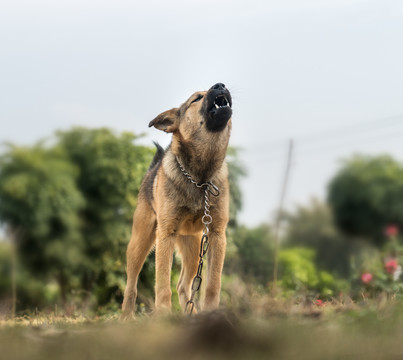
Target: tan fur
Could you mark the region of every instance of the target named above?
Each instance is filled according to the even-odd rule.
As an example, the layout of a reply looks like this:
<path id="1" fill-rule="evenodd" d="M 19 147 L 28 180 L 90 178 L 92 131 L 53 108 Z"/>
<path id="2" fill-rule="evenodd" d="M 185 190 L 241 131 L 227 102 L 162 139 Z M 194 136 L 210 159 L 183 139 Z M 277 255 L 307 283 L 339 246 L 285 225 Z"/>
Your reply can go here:
<path id="1" fill-rule="evenodd" d="M 204 207 L 204 193 L 188 181 L 178 167 L 179 160 L 195 180 L 199 182 L 211 181 L 218 186 L 220 193 L 219 197 L 210 196 L 212 222 L 210 226 L 209 241 L 210 245 L 207 254 L 207 270 L 206 289 L 203 310 L 218 308 L 221 285 L 221 276 L 225 254 L 226 242 L 225 232 L 228 220 L 229 206 L 229 192 L 227 166 L 224 162 L 231 129 L 231 118 L 223 131 L 211 132 L 206 127 L 206 119 L 200 111 L 204 101 L 191 102 L 200 95 L 207 97 L 207 91 L 194 93 L 180 108 L 174 108 L 159 115 L 149 124 L 160 130 L 173 133 L 171 147 L 166 151 L 152 185 L 152 201 L 147 200 L 146 183 L 150 181 L 147 173 L 139 194 L 138 205 L 134 213 L 132 235 L 127 250 L 127 284 L 122 307 L 124 319 L 130 317 L 134 309 L 137 292 L 137 279 L 147 255 L 155 244 L 156 262 L 155 305 L 157 311 L 171 310 L 171 289 L 170 282 L 173 253 L 176 246 L 181 257 L 182 267 L 177 287 L 180 304 L 183 309 L 190 296 L 191 283 L 197 271 L 200 242 L 203 228 L 201 220 Z"/>

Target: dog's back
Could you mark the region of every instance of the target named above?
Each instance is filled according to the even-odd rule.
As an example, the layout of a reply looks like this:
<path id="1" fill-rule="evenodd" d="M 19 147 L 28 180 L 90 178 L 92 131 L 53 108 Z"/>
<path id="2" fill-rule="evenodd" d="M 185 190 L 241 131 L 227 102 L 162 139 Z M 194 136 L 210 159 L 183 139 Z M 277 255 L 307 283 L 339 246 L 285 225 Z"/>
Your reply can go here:
<path id="1" fill-rule="evenodd" d="M 154 142 L 157 150 L 146 174 L 144 178 L 140 189 L 140 193 L 144 192 L 144 195 L 151 206 L 154 197 L 153 192 L 153 187 L 155 178 L 162 163 L 163 158 L 165 154 L 165 151 L 158 143 Z"/>

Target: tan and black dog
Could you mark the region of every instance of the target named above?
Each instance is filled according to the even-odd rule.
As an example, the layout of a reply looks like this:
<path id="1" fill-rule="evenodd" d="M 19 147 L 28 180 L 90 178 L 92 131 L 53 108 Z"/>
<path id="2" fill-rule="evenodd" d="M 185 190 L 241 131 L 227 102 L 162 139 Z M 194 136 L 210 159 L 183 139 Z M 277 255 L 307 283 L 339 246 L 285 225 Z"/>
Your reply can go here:
<path id="1" fill-rule="evenodd" d="M 205 291 L 204 309 L 213 309 L 218 307 L 221 287 L 221 278 L 226 246 L 226 237 L 225 233 L 229 215 L 229 189 L 225 159 L 231 130 L 232 102 L 230 93 L 223 84 L 218 83 L 206 91 L 196 92 L 181 106 L 162 113 L 149 123 L 149 127 L 153 126 L 158 129 L 172 134 L 172 142 L 165 151 L 159 146 L 140 189 L 137 208 L 134 213 L 132 235 L 127 250 L 127 284 L 124 295 L 122 319 L 131 316 L 135 306 L 138 275 L 148 254 L 155 244 L 156 248 L 156 282 L 155 286 L 156 298 L 155 303 L 157 312 L 161 310 L 171 310 L 171 288 L 170 283 L 173 254 L 176 245 L 181 257 L 182 267 L 177 289 L 181 305 L 184 309 L 191 292 L 191 283 L 197 271 L 203 225 L 201 221 L 204 211 L 204 192 L 189 181 L 181 170 L 180 163 L 197 183 L 211 182 L 219 188 L 220 195 L 210 199 L 212 221 L 209 234 L 209 248 L 207 254 L 207 283 Z"/>

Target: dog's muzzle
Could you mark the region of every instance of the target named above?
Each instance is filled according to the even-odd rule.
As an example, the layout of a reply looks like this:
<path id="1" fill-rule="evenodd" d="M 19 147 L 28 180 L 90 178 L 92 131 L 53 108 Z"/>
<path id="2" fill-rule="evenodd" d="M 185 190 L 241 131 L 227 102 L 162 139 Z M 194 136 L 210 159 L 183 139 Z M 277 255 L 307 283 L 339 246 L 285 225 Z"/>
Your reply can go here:
<path id="1" fill-rule="evenodd" d="M 231 95 L 225 85 L 221 83 L 217 83 L 208 90 L 203 111 L 207 116 L 207 128 L 211 131 L 215 132 L 222 131 L 226 127 L 228 122 L 232 115 L 232 100 Z"/>

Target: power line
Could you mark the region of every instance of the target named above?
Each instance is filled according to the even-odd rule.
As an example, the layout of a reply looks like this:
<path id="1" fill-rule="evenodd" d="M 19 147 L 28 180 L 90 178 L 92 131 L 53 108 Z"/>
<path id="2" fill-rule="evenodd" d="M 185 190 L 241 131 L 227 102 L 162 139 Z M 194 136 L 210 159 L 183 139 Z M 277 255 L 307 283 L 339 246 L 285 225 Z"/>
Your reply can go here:
<path id="1" fill-rule="evenodd" d="M 398 131 L 394 131 L 393 133 L 371 134 L 364 134 L 364 136 L 358 136 L 347 138 L 340 139 L 335 143 L 322 144 L 315 147 L 315 144 L 302 144 L 302 147 L 300 151 L 301 154 L 310 154 L 319 152 L 322 150 L 332 150 L 344 148 L 354 145 L 358 147 L 365 145 L 369 145 L 374 143 L 385 142 L 387 141 L 389 143 L 395 140 L 403 137 L 403 128 Z M 313 148 L 308 146 L 313 145 Z M 372 136 L 365 136 L 367 135 L 374 135 Z M 358 142 L 361 141 L 361 143 Z"/>
<path id="2" fill-rule="evenodd" d="M 329 142 L 333 138 L 338 138 L 348 136 L 360 136 L 366 133 L 376 130 L 380 130 L 388 128 L 397 128 L 403 125 L 403 114 L 392 116 L 364 122 L 356 123 L 349 125 L 306 134 L 294 137 L 295 141 L 299 143 L 309 142 L 309 146 L 319 142 Z M 277 151 L 284 148 L 285 140 L 278 140 L 262 144 L 243 149 L 250 152 L 257 151 L 266 153 L 270 151 Z"/>
<path id="3" fill-rule="evenodd" d="M 298 153 L 304 156 L 308 154 L 316 155 L 323 155 L 332 150 L 349 147 L 355 145 L 359 147 L 383 141 L 391 142 L 403 136 L 403 115 L 379 119 L 369 122 L 356 124 L 346 127 L 342 127 L 332 130 L 328 130 L 321 132 L 313 133 L 301 136 L 295 141 L 298 149 Z M 275 143 L 271 143 L 263 149 L 260 149 L 258 154 L 253 157 L 260 161 L 263 157 L 265 161 L 274 161 L 279 158 L 279 152 L 285 152 L 286 141 L 278 141 Z M 245 148 L 243 153 L 251 153 L 258 149 L 254 148 Z M 372 134 L 374 130 L 378 130 L 376 134 Z M 382 123 L 379 121 L 385 121 Z"/>
<path id="4" fill-rule="evenodd" d="M 372 131 L 377 129 L 386 128 L 393 126 L 403 125 L 403 114 L 382 118 L 370 121 L 356 123 L 349 125 L 331 129 L 309 134 L 303 135 L 298 137 L 299 140 L 307 140 L 320 141 L 329 139 L 329 138 L 346 134 L 350 134 L 356 131 L 365 132 Z"/>

